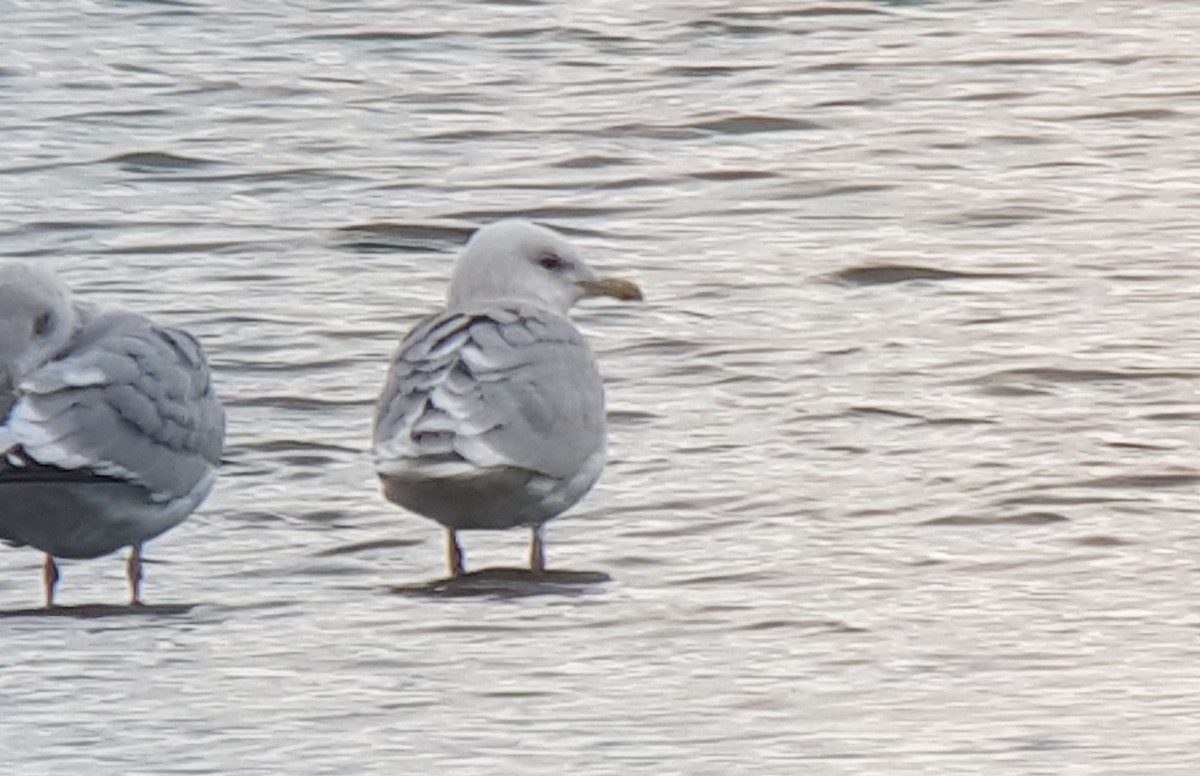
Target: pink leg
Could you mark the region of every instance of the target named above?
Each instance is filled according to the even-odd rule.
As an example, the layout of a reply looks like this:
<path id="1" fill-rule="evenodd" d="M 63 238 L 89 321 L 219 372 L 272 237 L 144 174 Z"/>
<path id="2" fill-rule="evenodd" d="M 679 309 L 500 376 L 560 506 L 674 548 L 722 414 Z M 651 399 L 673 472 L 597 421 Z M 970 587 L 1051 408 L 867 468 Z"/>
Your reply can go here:
<path id="1" fill-rule="evenodd" d="M 43 577 L 45 601 L 45 605 L 48 609 L 54 606 L 54 600 L 56 585 L 60 578 L 60 574 L 57 566 L 52 556 L 48 554 L 44 557 L 43 570 Z"/>
<path id="2" fill-rule="evenodd" d="M 451 576 L 456 578 L 464 575 L 464 556 L 455 530 L 451 529 L 448 532 L 448 560 L 450 568 Z"/>
<path id="3" fill-rule="evenodd" d="M 542 525 L 537 525 L 532 530 L 532 538 L 530 556 L 530 566 L 532 571 L 539 574 L 545 572 L 545 548 L 542 533 Z"/>
<path id="4" fill-rule="evenodd" d="M 131 593 L 131 605 L 136 606 L 141 605 L 140 594 L 141 584 L 143 577 L 141 553 L 141 543 L 132 545 L 130 554 L 127 559 L 126 571 Z"/>

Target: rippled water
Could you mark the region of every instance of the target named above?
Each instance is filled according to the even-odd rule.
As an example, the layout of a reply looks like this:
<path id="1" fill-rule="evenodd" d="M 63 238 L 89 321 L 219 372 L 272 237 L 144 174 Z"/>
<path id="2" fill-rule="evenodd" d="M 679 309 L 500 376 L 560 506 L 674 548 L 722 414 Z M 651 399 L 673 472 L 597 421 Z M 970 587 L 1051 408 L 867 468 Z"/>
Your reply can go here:
<path id="1" fill-rule="evenodd" d="M 514 2 L 460 3 L 179 1 L 26 3 L 0 2 L 0 254 L 53 263 L 87 298 L 124 303 L 193 329 L 207 344 L 230 412 L 229 460 L 217 493 L 197 517 L 150 545 L 146 613 L 91 607 L 40 617 L 37 553 L 0 550 L 0 747 L 8 774 L 196 774 L 1193 774 L 1200 763 L 1198 570 L 1200 255 L 1200 6 L 1186 2 Z M 637 278 L 649 295 L 646 305 L 589 304 L 579 314 L 609 380 L 612 461 L 598 489 L 547 533 L 552 566 L 611 574 L 612 582 L 533 596 L 440 598 L 395 594 L 444 574 L 442 532 L 379 497 L 366 449 L 372 405 L 397 338 L 440 301 L 456 249 L 475 225 L 509 213 L 533 216 L 570 234 L 599 268 Z M 120 558 L 67 564 L 60 597 L 69 607 L 125 600 Z M 477 567 L 520 563 L 525 534 L 467 534 L 468 560 Z"/>

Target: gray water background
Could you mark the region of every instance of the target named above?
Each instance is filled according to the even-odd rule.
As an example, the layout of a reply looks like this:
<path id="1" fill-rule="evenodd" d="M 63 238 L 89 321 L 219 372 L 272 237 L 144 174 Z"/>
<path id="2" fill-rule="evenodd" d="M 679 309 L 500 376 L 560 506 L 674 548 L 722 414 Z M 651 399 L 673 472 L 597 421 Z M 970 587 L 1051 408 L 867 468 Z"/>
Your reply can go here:
<path id="1" fill-rule="evenodd" d="M 1200 313 L 1200 5 L 1189 2 L 389 2 L 188 0 L 0 3 L 0 255 L 54 265 L 85 299 L 125 304 L 196 332 L 209 351 L 229 413 L 228 463 L 214 497 L 187 523 L 148 546 L 147 613 L 39 617 L 38 554 L 0 549 L 0 644 L 0 754 L 6 774 L 1088 774 L 1195 774 L 1200 768 L 1197 578 L 1200 555 Z M 588 303 L 577 313 L 608 379 L 612 460 L 598 488 L 547 533 L 552 566 L 610 573 L 612 582 L 562 594 L 444 599 L 396 595 L 392 589 L 443 575 L 442 532 L 380 498 L 367 451 L 371 411 L 389 355 L 410 324 L 439 305 L 457 248 L 480 222 L 522 214 L 564 230 L 598 268 L 642 283 L 646 304 Z M 60 599 L 69 606 L 124 602 L 123 563 L 116 557 L 66 564 Z M 525 558 L 525 534 L 466 534 L 472 566 L 516 565 Z"/>

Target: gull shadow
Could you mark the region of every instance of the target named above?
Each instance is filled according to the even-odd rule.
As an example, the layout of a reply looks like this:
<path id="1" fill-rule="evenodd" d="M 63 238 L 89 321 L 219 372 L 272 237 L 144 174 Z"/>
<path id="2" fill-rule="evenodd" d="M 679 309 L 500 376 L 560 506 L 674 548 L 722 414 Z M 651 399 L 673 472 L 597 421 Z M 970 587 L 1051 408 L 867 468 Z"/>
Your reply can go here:
<path id="1" fill-rule="evenodd" d="M 184 615 L 190 612 L 199 604 L 151 604 L 133 605 L 86 604 L 74 606 L 62 606 L 58 605 L 48 608 L 44 607 L 8 610 L 0 610 L 0 619 L 19 618 L 61 618 L 96 619 L 118 617 L 164 617 Z"/>
<path id="2" fill-rule="evenodd" d="M 536 572 L 523 568 L 497 567 L 470 572 L 461 576 L 408 585 L 390 586 L 389 591 L 395 594 L 412 597 L 425 598 L 489 597 L 496 598 L 516 598 L 543 595 L 555 595 L 570 596 L 581 595 L 611 580 L 610 574 L 598 571 L 549 570 L 542 572 Z"/>

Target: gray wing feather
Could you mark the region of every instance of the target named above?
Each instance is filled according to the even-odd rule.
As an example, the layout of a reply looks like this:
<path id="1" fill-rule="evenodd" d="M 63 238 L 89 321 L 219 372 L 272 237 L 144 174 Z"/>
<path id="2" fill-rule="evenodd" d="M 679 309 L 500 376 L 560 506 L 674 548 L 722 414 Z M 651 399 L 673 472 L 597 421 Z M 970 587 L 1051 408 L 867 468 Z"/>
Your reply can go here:
<path id="1" fill-rule="evenodd" d="M 224 440 L 225 419 L 200 344 L 184 331 L 155 325 L 143 317 L 128 313 L 104 313 L 89 321 L 65 351 L 29 376 L 20 387 L 21 396 L 10 417 L 8 427 L 34 461 L 67 469 L 91 469 L 99 474 L 138 482 L 162 500 L 184 496 L 212 475 L 219 462 Z"/>
<path id="2" fill-rule="evenodd" d="M 570 477 L 605 444 L 603 384 L 585 340 L 566 318 L 535 308 L 502 306 L 483 310 L 448 311 L 425 320 L 403 342 L 393 362 L 377 408 L 374 437 L 376 455 L 380 465 L 408 461 L 416 463 L 461 462 L 476 467 L 517 467 L 556 477 Z"/>

